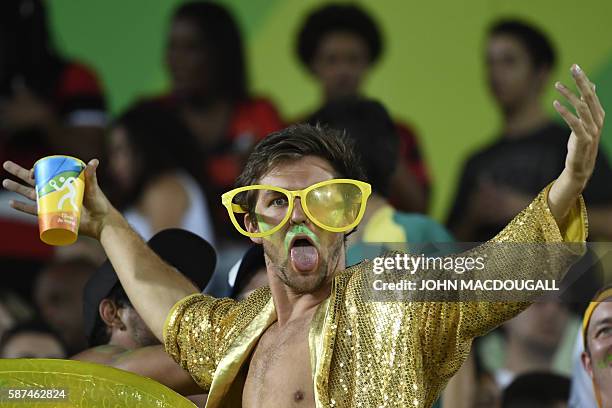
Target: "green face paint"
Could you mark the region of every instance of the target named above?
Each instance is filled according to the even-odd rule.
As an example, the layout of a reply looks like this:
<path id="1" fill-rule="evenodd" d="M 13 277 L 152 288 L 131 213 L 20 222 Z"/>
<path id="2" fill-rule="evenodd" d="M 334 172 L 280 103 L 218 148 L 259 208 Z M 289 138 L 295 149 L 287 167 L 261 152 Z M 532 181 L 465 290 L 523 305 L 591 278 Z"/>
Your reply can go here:
<path id="1" fill-rule="evenodd" d="M 305 225 L 300 224 L 293 227 L 288 231 L 286 235 L 284 245 L 285 243 L 285 249 L 288 253 L 290 243 L 296 235 L 302 234 L 306 235 L 314 242 L 316 246 L 320 246 L 320 242 L 316 234 L 309 229 Z"/>
<path id="2" fill-rule="evenodd" d="M 598 368 L 603 369 L 604 369 L 609 365 L 612 360 L 612 354 L 608 354 L 607 356 L 598 363 Z"/>
<path id="3" fill-rule="evenodd" d="M 269 230 L 273 228 L 274 227 L 270 224 L 263 221 L 263 217 L 260 216 L 256 214 L 256 217 L 258 228 L 260 232 L 264 232 Z"/>

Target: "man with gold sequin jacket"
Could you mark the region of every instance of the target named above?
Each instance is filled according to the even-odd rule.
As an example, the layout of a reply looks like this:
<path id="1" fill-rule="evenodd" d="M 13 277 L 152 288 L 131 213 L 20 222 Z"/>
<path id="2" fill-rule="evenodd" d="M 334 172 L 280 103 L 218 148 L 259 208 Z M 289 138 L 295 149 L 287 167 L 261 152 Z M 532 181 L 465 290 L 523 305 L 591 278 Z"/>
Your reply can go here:
<path id="1" fill-rule="evenodd" d="M 476 302 L 365 302 L 359 287 L 373 265 L 366 261 L 345 269 L 345 236 L 359 223 L 370 191 L 349 145 L 332 130 L 299 124 L 269 136 L 257 145 L 236 185 L 240 186 L 222 196 L 233 226 L 264 248 L 269 287 L 258 289 L 242 302 L 199 294 L 196 287 L 152 252 L 108 201 L 96 182 L 97 159 L 89 162 L 86 171 L 86 187 L 80 232 L 99 239 L 135 308 L 172 356 L 209 395 L 207 407 L 348 407 L 397 406 L 430 407 L 450 377 L 457 371 L 468 353 L 473 338 L 483 334 L 525 309 L 528 303 Z M 576 115 L 555 100 L 555 108 L 571 128 L 565 168 L 554 183 L 541 192 L 494 240 L 509 242 L 583 242 L 586 238 L 586 214 L 581 194 L 592 172 L 605 115 L 592 84 L 577 64 L 570 68 L 580 94 L 576 95 L 558 82 L 555 87 L 576 110 Z M 35 200 L 33 173 L 8 161 L 3 167 L 25 183 L 3 180 L 4 187 Z M 17 201 L 10 203 L 16 209 L 36 215 L 36 206 Z"/>

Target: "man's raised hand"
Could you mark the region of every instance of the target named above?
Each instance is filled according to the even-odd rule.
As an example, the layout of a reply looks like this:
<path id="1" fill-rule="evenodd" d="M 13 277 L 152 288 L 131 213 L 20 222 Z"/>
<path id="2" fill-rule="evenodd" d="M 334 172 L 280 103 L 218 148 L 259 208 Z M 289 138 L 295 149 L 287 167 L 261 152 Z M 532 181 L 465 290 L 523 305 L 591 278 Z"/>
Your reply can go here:
<path id="1" fill-rule="evenodd" d="M 554 86 L 575 109 L 576 114 L 572 113 L 556 99 L 553 104 L 557 112 L 561 115 L 572 131 L 567 144 L 568 149 L 564 169 L 551 188 L 549 195 L 549 206 L 558 223 L 562 224 L 569 210 L 575 203 L 578 196 L 584 189 L 593 172 L 604 121 L 605 113 L 595 91 L 595 87 L 581 68 L 576 64 L 571 67 L 571 72 L 578 89 L 580 95 L 578 96 L 558 81 Z"/>
<path id="2" fill-rule="evenodd" d="M 107 220 L 109 214 L 113 209 L 111 205 L 97 183 L 96 170 L 99 163 L 97 159 L 93 159 L 87 165 L 85 171 L 85 187 L 83 201 L 83 208 L 81 216 L 79 231 L 83 234 L 99 239 L 102 230 Z M 29 200 L 25 202 L 21 201 L 10 201 L 11 207 L 19 211 L 37 216 L 36 197 L 34 175 L 33 170 L 28 170 L 15 163 L 7 160 L 3 165 L 4 169 L 19 179 L 24 183 L 19 183 L 12 180 L 4 179 L 2 184 L 7 190 L 15 192 Z"/>

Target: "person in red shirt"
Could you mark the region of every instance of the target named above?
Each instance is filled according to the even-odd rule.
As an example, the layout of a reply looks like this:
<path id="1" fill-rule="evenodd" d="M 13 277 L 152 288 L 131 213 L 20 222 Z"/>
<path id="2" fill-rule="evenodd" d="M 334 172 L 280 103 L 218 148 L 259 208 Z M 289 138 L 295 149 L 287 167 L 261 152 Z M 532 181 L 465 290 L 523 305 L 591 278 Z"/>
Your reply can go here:
<path id="1" fill-rule="evenodd" d="M 360 7 L 353 5 L 330 4 L 314 10 L 306 19 L 300 30 L 297 41 L 297 53 L 300 60 L 320 84 L 323 101 L 322 105 L 340 99 L 360 97 L 361 88 L 369 71 L 381 56 L 383 49 L 383 40 L 379 29 L 373 19 Z M 397 209 L 408 212 L 426 212 L 429 198 L 430 181 L 425 162 L 421 154 L 416 134 L 410 125 L 395 120 L 395 127 L 400 139 L 399 158 L 399 165 L 392 179 L 392 194 L 391 201 Z"/>
<path id="2" fill-rule="evenodd" d="M 52 154 L 65 154 L 75 156 L 87 161 L 95 157 L 99 157 L 104 150 L 104 129 L 106 122 L 106 110 L 104 94 L 96 73 L 90 68 L 80 62 L 64 58 L 55 48 L 48 25 L 44 1 L 39 0 L 14 0 L 0 2 L 0 161 L 14 157 L 30 169 L 37 159 Z M 8 191 L 0 189 L 0 258 L 1 270 L 20 273 L 12 273 L 7 284 L 27 296 L 34 272 L 53 255 L 53 248 L 40 242 L 36 221 L 17 217 L 10 210 L 8 202 L 12 197 Z M 9 178 L 9 174 L 0 169 L 0 176 Z"/>
<path id="3" fill-rule="evenodd" d="M 65 59 L 55 49 L 48 27 L 44 5 L 40 0 L 19 0 L 1 3 L 0 8 L 0 157 L 21 157 L 26 165 L 33 164 L 32 160 L 50 152 L 74 155 L 86 161 L 101 154 L 103 150 L 104 127 L 106 123 L 106 115 L 104 94 L 96 74 L 92 69 L 79 62 Z"/>
<path id="4" fill-rule="evenodd" d="M 232 15 L 222 5 L 201 1 L 185 3 L 177 8 L 172 18 L 168 35 L 165 62 L 171 82 L 171 89 L 167 94 L 156 98 L 155 102 L 176 111 L 194 135 L 204 156 L 202 160 L 202 179 L 207 181 L 204 187 L 214 221 L 216 237 L 245 242 L 226 221 L 226 215 L 219 198 L 221 193 L 229 189 L 240 172 L 250 150 L 257 142 L 269 134 L 283 127 L 283 123 L 275 107 L 269 100 L 250 95 L 247 82 L 247 70 L 240 30 Z M 218 242 L 217 246 L 223 246 L 223 242 Z"/>

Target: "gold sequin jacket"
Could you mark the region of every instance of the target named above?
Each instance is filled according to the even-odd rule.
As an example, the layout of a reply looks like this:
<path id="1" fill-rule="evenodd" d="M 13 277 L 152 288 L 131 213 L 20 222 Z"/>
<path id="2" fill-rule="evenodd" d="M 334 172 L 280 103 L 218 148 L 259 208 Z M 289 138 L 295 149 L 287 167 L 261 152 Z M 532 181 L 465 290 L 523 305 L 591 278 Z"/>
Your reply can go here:
<path id="1" fill-rule="evenodd" d="M 366 261 L 337 273 L 333 283 L 330 297 L 318 307 L 309 328 L 309 346 L 316 407 L 431 407 L 446 384 L 467 357 L 473 338 L 484 334 L 524 310 L 529 302 L 364 302 L 361 289 L 366 271 L 372 272 L 372 264 Z M 209 392 L 207 407 L 240 407 L 248 358 L 265 330 L 277 319 L 268 287 L 257 290 L 242 302 L 196 294 L 179 301 L 169 313 L 164 328 L 164 343 L 166 351 L 186 370 L 203 389 Z M 498 235 L 492 241 L 501 242 L 585 242 L 587 233 L 586 211 L 581 197 L 571 214 L 563 237 L 547 205 L 548 187 Z M 501 273 L 506 266 L 515 276 L 520 273 L 536 276 L 542 271 L 532 270 L 524 263 L 517 266 L 498 265 Z M 566 271 L 557 271 L 557 277 Z"/>

